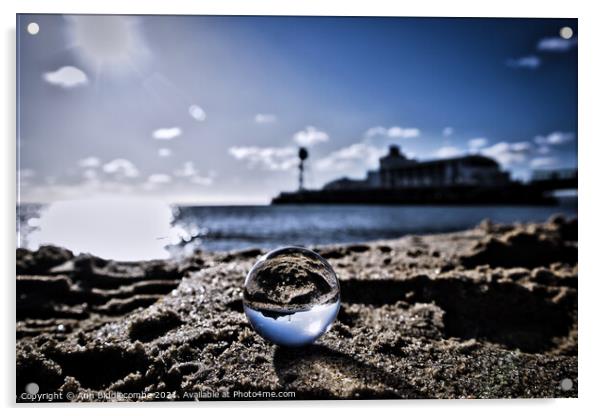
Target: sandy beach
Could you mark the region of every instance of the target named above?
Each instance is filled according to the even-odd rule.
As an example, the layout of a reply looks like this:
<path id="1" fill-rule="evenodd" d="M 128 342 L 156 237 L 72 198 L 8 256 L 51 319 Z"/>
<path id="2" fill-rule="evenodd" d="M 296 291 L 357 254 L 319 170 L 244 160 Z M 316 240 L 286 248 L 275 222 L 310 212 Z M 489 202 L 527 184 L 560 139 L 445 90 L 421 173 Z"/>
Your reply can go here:
<path id="1" fill-rule="evenodd" d="M 311 247 L 329 261 L 340 279 L 342 305 L 333 328 L 309 348 L 287 349 L 269 344 L 253 331 L 242 311 L 242 285 L 246 274 L 263 251 L 256 249 L 224 253 L 200 252 L 180 260 L 133 262 L 117 262 L 88 255 L 76 255 L 64 248 L 45 246 L 36 251 L 17 249 L 17 396 L 31 383 L 37 383 L 40 393 L 60 393 L 60 401 L 148 400 L 196 400 L 428 398 L 525 398 L 578 397 L 577 355 L 577 220 L 556 216 L 545 223 L 499 225 L 484 221 L 476 228 L 457 233 L 417 236 L 359 244 Z"/>

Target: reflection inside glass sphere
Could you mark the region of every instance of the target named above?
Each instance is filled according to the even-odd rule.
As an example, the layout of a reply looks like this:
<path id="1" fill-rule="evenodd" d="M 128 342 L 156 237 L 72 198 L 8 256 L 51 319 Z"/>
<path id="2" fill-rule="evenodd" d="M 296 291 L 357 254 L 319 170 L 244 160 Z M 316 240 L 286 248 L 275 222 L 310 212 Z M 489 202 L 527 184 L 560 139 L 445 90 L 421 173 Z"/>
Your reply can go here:
<path id="1" fill-rule="evenodd" d="M 313 251 L 298 247 L 287 247 L 270 252 L 262 257 L 253 267 L 246 277 L 243 298 L 244 311 L 252 326 L 262 337 L 271 342 L 282 346 L 297 347 L 312 343 L 329 329 L 336 317 L 340 306 L 340 288 L 336 274 L 327 261 Z"/>

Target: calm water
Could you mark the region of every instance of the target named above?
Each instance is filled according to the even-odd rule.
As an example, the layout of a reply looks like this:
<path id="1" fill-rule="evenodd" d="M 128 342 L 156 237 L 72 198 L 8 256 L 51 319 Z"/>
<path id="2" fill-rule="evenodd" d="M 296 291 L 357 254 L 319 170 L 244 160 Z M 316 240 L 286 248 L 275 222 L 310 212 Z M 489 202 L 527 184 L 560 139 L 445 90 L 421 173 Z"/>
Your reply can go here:
<path id="1" fill-rule="evenodd" d="M 153 212 L 142 213 L 139 205 L 122 209 L 118 204 L 94 210 L 79 206 L 53 209 L 54 205 L 44 206 L 27 204 L 18 207 L 17 226 L 20 232 L 19 245 L 34 248 L 37 244 L 52 243 L 67 246 L 75 251 L 85 251 L 109 258 L 134 260 L 142 258 L 140 252 L 148 253 L 152 257 L 162 257 L 149 249 L 140 250 L 149 240 L 163 252 L 166 245 L 171 246 L 168 255 L 180 254 L 198 248 L 210 251 L 221 251 L 257 247 L 269 249 L 284 245 L 303 245 L 356 242 L 400 237 L 405 235 L 455 231 L 473 227 L 486 218 L 499 223 L 543 221 L 553 214 L 560 213 L 570 216 L 577 216 L 577 198 L 565 198 L 556 206 L 364 206 L 307 205 L 303 206 L 241 206 L 165 207 L 167 214 L 159 209 Z M 136 257 L 128 255 L 128 247 L 139 249 Z"/>
<path id="2" fill-rule="evenodd" d="M 180 207 L 176 221 L 192 235 L 198 236 L 190 242 L 205 248 L 218 251 L 250 247 L 273 248 L 284 245 L 302 245 L 357 242 L 400 237 L 409 234 L 422 234 L 455 231 L 473 227 L 486 218 L 501 223 L 544 221 L 552 214 L 561 213 L 571 216 L 577 215 L 576 200 L 564 200 L 560 205 L 547 207 L 531 206 L 508 207 L 482 206 L 470 207 L 442 206 L 280 206 L 230 207 Z"/>

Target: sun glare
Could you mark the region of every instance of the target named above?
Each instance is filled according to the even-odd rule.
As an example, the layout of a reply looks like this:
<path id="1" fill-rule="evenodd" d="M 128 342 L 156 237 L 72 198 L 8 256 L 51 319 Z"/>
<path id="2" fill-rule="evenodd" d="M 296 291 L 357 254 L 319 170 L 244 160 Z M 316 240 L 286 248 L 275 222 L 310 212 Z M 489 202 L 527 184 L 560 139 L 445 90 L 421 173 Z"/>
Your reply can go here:
<path id="1" fill-rule="evenodd" d="M 129 16 L 69 16 L 69 30 L 68 34 L 79 58 L 86 64 L 91 66 L 94 70 L 123 74 L 133 71 L 138 71 L 148 56 L 148 51 L 140 30 L 137 18 Z"/>
<path id="2" fill-rule="evenodd" d="M 31 247 L 36 248 L 44 244 L 55 244 L 69 248 L 78 253 L 91 253 L 101 257 L 124 261 L 166 258 L 170 255 L 165 246 L 179 242 L 181 230 L 171 225 L 173 218 L 172 208 L 163 202 L 144 198 L 116 197 L 100 197 L 83 200 L 57 201 L 42 211 L 40 218 L 35 223 L 36 229 L 30 236 Z"/>

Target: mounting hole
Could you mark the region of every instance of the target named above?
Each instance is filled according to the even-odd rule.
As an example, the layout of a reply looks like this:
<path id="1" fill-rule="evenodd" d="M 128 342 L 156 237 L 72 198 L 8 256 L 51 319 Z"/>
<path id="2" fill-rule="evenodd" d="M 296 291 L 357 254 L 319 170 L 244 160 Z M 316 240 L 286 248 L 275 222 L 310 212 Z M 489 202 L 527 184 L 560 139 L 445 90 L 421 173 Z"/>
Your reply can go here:
<path id="1" fill-rule="evenodd" d="M 568 27 L 563 27 L 561 28 L 559 33 L 562 38 L 567 40 L 572 38 L 573 36 L 573 32 L 572 28 L 567 26 Z"/>
<path id="2" fill-rule="evenodd" d="M 560 384 L 562 390 L 564 391 L 568 391 L 572 389 L 573 387 L 573 382 L 571 379 L 567 378 L 566 378 L 562 380 Z"/>
<path id="3" fill-rule="evenodd" d="M 39 25 L 35 22 L 32 22 L 28 24 L 27 29 L 28 33 L 32 35 L 34 35 L 38 34 L 40 29 Z"/>
<path id="4" fill-rule="evenodd" d="M 33 382 L 26 384 L 25 389 L 26 393 L 30 394 L 31 395 L 36 395 L 39 391 L 39 386 L 37 383 Z"/>

